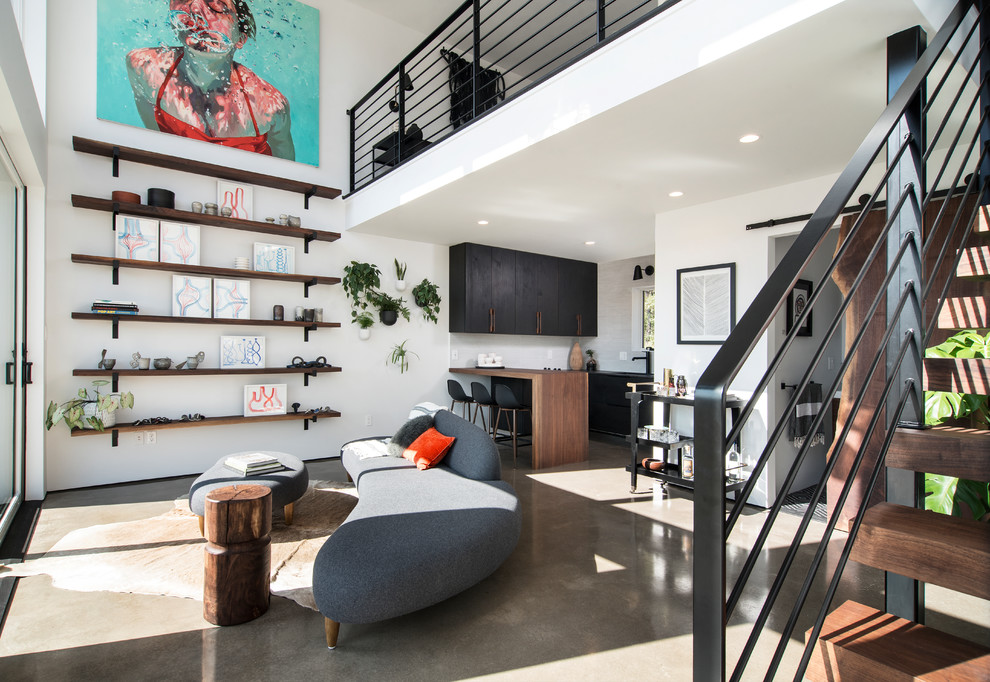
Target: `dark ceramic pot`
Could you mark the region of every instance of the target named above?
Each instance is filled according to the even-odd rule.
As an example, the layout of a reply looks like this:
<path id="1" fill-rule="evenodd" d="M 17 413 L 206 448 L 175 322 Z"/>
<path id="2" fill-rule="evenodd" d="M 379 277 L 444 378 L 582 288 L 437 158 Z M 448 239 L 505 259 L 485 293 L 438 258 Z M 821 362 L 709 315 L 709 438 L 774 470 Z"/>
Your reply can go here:
<path id="1" fill-rule="evenodd" d="M 398 316 L 398 312 L 393 310 L 384 310 L 379 313 L 380 320 L 384 325 L 389 326 L 393 325 L 397 322 Z"/>
<path id="2" fill-rule="evenodd" d="M 113 191 L 111 196 L 114 202 L 123 203 L 128 203 L 141 204 L 141 198 L 139 194 L 125 191 Z"/>
<path id="3" fill-rule="evenodd" d="M 160 188 L 149 188 L 148 193 L 148 205 L 153 206 L 169 208 L 174 208 L 175 204 L 175 195 L 172 191 Z"/>

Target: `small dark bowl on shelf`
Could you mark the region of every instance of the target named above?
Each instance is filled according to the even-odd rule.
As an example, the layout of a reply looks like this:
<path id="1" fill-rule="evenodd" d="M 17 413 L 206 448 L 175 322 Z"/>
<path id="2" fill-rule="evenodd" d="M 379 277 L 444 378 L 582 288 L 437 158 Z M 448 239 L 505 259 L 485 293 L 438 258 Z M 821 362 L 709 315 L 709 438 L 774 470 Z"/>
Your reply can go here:
<path id="1" fill-rule="evenodd" d="M 113 191 L 111 196 L 114 202 L 123 203 L 128 203 L 141 204 L 141 198 L 139 194 L 133 192 L 121 191 Z"/>
<path id="2" fill-rule="evenodd" d="M 175 193 L 169 190 L 160 188 L 148 188 L 148 205 L 153 206 L 169 208 L 174 208 L 175 204 Z"/>

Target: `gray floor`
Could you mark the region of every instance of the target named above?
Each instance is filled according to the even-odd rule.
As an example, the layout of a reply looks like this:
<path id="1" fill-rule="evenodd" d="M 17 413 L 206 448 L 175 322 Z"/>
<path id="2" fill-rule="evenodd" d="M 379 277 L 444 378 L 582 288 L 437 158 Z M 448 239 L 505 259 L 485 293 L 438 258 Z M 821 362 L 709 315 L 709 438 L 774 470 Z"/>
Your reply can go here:
<path id="1" fill-rule="evenodd" d="M 620 440 L 593 437 L 589 462 L 535 473 L 528 468 L 527 449 L 522 449 L 518 469 L 511 468 L 511 450 L 502 448 L 505 478 L 515 486 L 524 510 L 522 538 L 513 556 L 489 579 L 440 605 L 389 621 L 367 625 L 342 625 L 338 650 L 325 649 L 321 615 L 276 597 L 268 613 L 249 624 L 216 628 L 203 620 L 201 601 L 103 592 L 83 593 L 54 589 L 47 575 L 20 579 L 0 641 L 0 680 L 262 680 L 288 677 L 370 680 L 456 680 L 474 678 L 526 680 L 690 680 L 692 648 L 691 624 L 692 502 L 689 492 L 673 489 L 655 501 L 648 481 L 641 481 L 637 495 L 629 493 L 628 449 Z M 49 494 L 29 551 L 39 555 L 70 530 L 95 524 L 146 518 L 168 511 L 176 497 L 187 492 L 191 478 Z M 987 602 L 956 604 L 951 596 L 933 618 L 987 641 L 987 629 L 968 622 L 988 623 Z M 880 607 L 881 578 L 877 572 L 851 565 L 839 596 Z M 773 533 L 754 577 L 758 589 L 767 587 L 774 572 L 767 567 L 783 554 L 799 519 L 781 514 L 781 530 Z M 749 541 L 765 513 L 749 509 L 729 546 L 730 570 L 739 563 L 739 544 Z M 345 480 L 339 461 L 311 465 L 311 479 Z M 739 651 L 749 626 L 734 623 L 730 628 L 729 656 Z M 787 661 L 794 661 L 803 632 L 802 626 L 789 645 Z M 755 658 L 760 663 L 776 643 L 761 641 Z M 739 618 L 752 619 L 755 607 L 744 601 Z M 771 630 L 779 626 L 780 616 L 771 618 Z M 745 677 L 762 680 L 762 671 Z"/>

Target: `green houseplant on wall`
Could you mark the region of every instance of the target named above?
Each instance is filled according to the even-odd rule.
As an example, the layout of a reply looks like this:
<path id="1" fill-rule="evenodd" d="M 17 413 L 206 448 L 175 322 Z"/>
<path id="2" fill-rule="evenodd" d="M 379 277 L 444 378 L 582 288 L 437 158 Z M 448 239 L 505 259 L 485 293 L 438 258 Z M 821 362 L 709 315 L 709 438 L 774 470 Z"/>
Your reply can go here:
<path id="1" fill-rule="evenodd" d="M 375 323 L 374 317 L 369 312 L 365 311 L 355 316 L 351 321 L 359 326 L 359 338 L 366 341 L 371 335 L 370 329 Z"/>
<path id="2" fill-rule="evenodd" d="M 381 286 L 380 277 L 381 273 L 377 266 L 371 263 L 363 263 L 352 260 L 350 264 L 344 267 L 344 276 L 341 281 L 343 289 L 351 299 L 352 318 L 356 318 L 359 310 L 366 311 L 369 304 L 368 295 L 375 291 Z"/>
<path id="3" fill-rule="evenodd" d="M 390 296 L 380 291 L 367 291 L 366 296 L 369 303 L 379 311 L 379 318 L 381 322 L 387 326 L 394 325 L 400 313 L 406 321 L 410 321 L 410 312 L 403 299 Z"/>
<path id="4" fill-rule="evenodd" d="M 406 288 L 405 275 L 407 270 L 407 266 L 405 262 L 400 263 L 397 259 L 394 259 L 394 266 L 396 278 L 395 288 L 399 291 L 404 291 Z"/>
<path id="5" fill-rule="evenodd" d="M 438 292 L 438 286 L 424 277 L 424 280 L 413 288 L 412 293 L 415 304 L 423 309 L 423 313 L 426 318 L 436 324 L 438 323 L 438 316 L 440 308 L 441 298 Z"/>
<path id="6" fill-rule="evenodd" d="M 408 359 L 409 354 L 419 357 L 416 353 L 405 348 L 405 345 L 408 341 L 408 339 L 399 344 L 394 345 L 386 361 L 386 365 L 391 364 L 398 366 L 400 370 L 400 374 L 405 372 L 409 368 Z"/>
<path id="7" fill-rule="evenodd" d="M 925 473 L 925 508 L 940 513 L 959 516 L 971 516 L 983 520 L 990 520 L 990 484 L 937 474 Z M 970 428 L 986 429 L 990 420 L 990 413 L 986 396 L 938 391 L 926 391 L 925 410 L 926 424 L 934 426 L 950 420 Z M 970 329 L 955 334 L 944 342 L 926 350 L 926 358 L 990 358 L 990 334 L 984 336 Z"/>
<path id="8" fill-rule="evenodd" d="M 100 388 L 110 383 L 106 380 L 93 380 L 93 395 L 85 388 L 79 389 L 77 396 L 61 404 L 51 401 L 47 409 L 45 420 L 46 429 L 50 430 L 58 421 L 64 421 L 69 429 L 93 429 L 102 431 L 108 426 L 114 426 L 116 422 L 116 409 L 133 407 L 134 397 L 131 392 L 118 393 L 101 393 Z"/>

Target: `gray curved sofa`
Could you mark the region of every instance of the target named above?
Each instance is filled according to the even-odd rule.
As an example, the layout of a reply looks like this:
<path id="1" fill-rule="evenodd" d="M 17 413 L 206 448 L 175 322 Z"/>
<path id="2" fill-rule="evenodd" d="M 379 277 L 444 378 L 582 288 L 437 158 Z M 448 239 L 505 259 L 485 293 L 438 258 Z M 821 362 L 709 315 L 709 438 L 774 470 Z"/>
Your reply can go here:
<path id="1" fill-rule="evenodd" d="M 402 615 L 436 604 L 478 583 L 497 569 L 511 554 L 520 538 L 521 516 L 518 500 L 511 486 L 501 480 L 501 465 L 495 445 L 485 431 L 444 409 L 435 414 L 435 427 L 443 434 L 457 438 L 451 449 L 438 466 L 422 471 L 406 459 L 388 456 L 361 459 L 346 445 L 342 453 L 343 465 L 356 484 L 360 501 L 342 525 L 331 535 L 319 552 L 313 567 L 313 591 L 316 604 L 325 618 L 327 646 L 335 649 L 340 623 L 370 623 Z"/>

